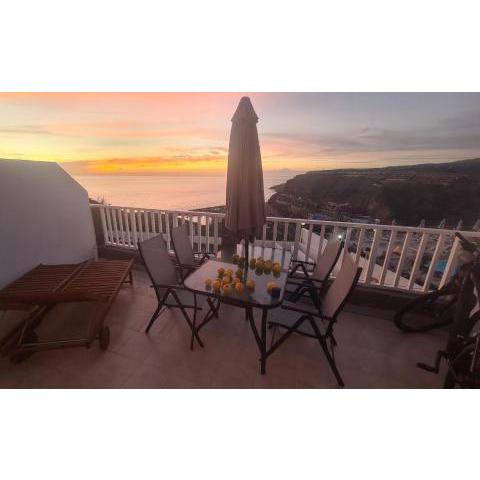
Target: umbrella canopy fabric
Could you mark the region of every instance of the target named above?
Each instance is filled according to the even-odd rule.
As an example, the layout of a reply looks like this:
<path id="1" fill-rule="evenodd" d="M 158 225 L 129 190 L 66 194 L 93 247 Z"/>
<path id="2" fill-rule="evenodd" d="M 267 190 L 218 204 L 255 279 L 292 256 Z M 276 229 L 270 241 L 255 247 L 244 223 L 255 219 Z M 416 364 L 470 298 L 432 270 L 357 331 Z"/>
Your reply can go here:
<path id="1" fill-rule="evenodd" d="M 258 118 L 248 97 L 242 97 L 232 119 L 229 147 L 226 198 L 226 210 L 225 227 L 237 236 L 248 239 L 254 236 L 259 235 L 263 226 L 266 222 L 264 192 L 263 175 L 260 148 L 257 129 Z"/>

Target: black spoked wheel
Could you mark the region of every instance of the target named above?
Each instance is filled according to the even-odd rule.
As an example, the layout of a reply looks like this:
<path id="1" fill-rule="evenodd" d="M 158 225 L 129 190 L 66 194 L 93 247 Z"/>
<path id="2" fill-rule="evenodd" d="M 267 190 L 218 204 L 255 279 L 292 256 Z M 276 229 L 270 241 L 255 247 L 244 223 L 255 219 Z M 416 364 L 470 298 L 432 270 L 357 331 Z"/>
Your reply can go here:
<path id="1" fill-rule="evenodd" d="M 108 326 L 103 326 L 100 331 L 99 336 L 99 341 L 101 350 L 105 350 L 108 348 L 110 341 L 110 330 Z"/>
<path id="2" fill-rule="evenodd" d="M 480 388 L 480 371 L 479 369 L 480 365 L 478 365 L 472 370 L 472 361 L 475 349 L 475 344 L 472 342 L 465 346 L 460 351 L 450 363 L 449 370 L 445 378 L 444 384 L 444 388 L 454 388 L 457 386 L 463 388 Z"/>
<path id="3" fill-rule="evenodd" d="M 455 309 L 456 295 L 446 294 L 442 294 L 441 292 L 435 291 L 417 298 L 406 305 L 395 314 L 394 319 L 395 325 L 401 330 L 407 332 L 423 332 L 449 325 L 453 320 Z"/>

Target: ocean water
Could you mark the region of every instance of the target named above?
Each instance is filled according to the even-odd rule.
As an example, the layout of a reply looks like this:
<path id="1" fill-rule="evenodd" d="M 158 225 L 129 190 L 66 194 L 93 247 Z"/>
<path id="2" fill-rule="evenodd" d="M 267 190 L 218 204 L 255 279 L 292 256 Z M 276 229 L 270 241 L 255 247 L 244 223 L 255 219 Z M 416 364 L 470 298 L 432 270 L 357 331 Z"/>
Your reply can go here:
<path id="1" fill-rule="evenodd" d="M 134 207 L 187 210 L 221 205 L 225 204 L 226 176 L 160 175 L 141 176 L 133 175 L 83 175 L 74 177 L 88 192 L 90 197 L 96 200 L 104 198 L 107 204 L 126 207 Z M 264 172 L 265 199 L 267 200 L 274 192 L 270 187 L 283 183 L 298 173 L 289 171 Z"/>

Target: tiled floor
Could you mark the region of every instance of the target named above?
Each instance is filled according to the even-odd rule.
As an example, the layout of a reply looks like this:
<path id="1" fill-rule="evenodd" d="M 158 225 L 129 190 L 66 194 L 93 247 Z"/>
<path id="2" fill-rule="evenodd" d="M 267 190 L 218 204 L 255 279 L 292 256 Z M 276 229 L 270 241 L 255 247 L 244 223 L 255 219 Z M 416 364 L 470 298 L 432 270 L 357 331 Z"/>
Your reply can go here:
<path id="1" fill-rule="evenodd" d="M 107 352 L 100 351 L 97 343 L 89 350 L 83 348 L 39 353 L 18 365 L 11 364 L 6 358 L 0 360 L 0 387 L 46 388 L 284 388 L 337 387 L 336 382 L 316 341 L 305 337 L 293 336 L 268 359 L 266 376 L 259 374 L 258 350 L 248 323 L 244 320 L 243 311 L 222 305 L 219 318 L 214 320 L 200 332 L 206 348 L 195 347 L 194 352 L 189 349 L 190 332 L 179 311 L 164 311 L 147 336 L 143 330 L 156 306 L 156 301 L 143 270 L 135 268 L 134 275 L 135 285 L 123 287 L 106 321 L 111 327 L 111 342 Z M 416 361 L 431 362 L 437 349 L 445 344 L 445 332 L 407 335 L 396 330 L 387 314 L 370 316 L 353 313 L 353 309 L 348 307 L 340 317 L 336 330 L 339 346 L 336 351 L 337 362 L 347 387 L 428 388 L 441 386 L 442 377 L 430 374 L 417 368 Z"/>

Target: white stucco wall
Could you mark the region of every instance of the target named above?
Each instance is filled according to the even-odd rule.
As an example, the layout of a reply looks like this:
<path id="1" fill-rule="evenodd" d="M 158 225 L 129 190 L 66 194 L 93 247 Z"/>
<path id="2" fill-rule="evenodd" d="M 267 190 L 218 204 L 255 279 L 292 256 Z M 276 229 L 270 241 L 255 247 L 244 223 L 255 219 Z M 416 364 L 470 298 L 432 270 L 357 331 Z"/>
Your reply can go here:
<path id="1" fill-rule="evenodd" d="M 94 228 L 86 190 L 82 187 L 56 163 L 0 159 L 0 289 L 40 263 L 48 264 L 75 263 L 94 257 L 96 250 Z"/>

